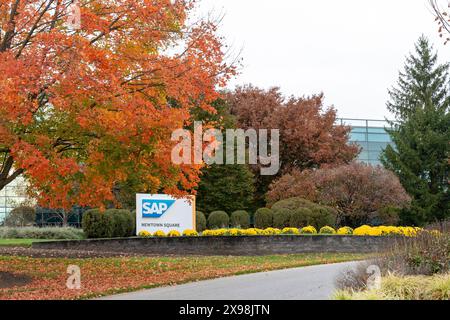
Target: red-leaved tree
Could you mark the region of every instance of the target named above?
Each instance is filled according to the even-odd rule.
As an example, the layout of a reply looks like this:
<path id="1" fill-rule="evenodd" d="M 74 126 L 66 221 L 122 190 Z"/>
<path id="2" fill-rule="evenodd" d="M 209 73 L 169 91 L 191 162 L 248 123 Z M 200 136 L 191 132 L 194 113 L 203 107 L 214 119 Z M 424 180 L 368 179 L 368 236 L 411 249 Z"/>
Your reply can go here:
<path id="1" fill-rule="evenodd" d="M 267 195 L 267 200 L 269 204 L 288 198 L 299 197 L 336 208 L 340 213 L 340 224 L 357 226 L 374 221 L 385 223 L 397 223 L 398 217 L 389 209 L 406 207 L 410 202 L 410 198 L 394 173 L 379 166 L 372 166 L 354 162 L 347 165 L 316 170 L 306 170 L 302 172 L 295 170 L 279 179 L 272 184 Z"/>

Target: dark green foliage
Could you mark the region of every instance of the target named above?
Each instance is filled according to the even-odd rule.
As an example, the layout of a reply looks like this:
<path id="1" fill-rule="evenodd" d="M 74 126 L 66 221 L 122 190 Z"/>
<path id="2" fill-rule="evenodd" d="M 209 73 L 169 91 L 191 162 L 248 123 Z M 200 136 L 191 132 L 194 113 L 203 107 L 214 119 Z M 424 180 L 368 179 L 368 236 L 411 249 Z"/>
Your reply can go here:
<path id="1" fill-rule="evenodd" d="M 209 212 L 219 210 L 224 210 L 228 212 L 232 212 L 238 210 L 246 210 L 251 209 L 253 202 L 253 195 L 254 189 L 253 182 L 254 176 L 246 165 L 213 165 L 203 170 L 199 186 L 197 196 L 197 206 L 201 211 Z"/>
<path id="2" fill-rule="evenodd" d="M 407 59 L 405 69 L 400 75 L 397 87 L 391 90 L 388 108 L 396 117 L 396 121 L 391 123 L 392 128 L 388 131 L 396 147 L 386 147 L 381 159 L 385 167 L 395 172 L 406 191 L 412 196 L 413 200 L 409 210 L 403 210 L 401 214 L 401 223 L 421 225 L 450 217 L 449 161 L 450 157 L 450 117 L 449 108 L 450 102 L 448 64 L 438 65 L 437 57 L 428 41 L 425 37 L 421 37 L 415 47 L 415 53 L 410 55 Z"/>
<path id="3" fill-rule="evenodd" d="M 108 238 L 127 237 L 133 235 L 134 225 L 132 215 L 128 210 L 109 209 L 103 212 L 98 209 L 87 210 L 83 215 L 82 226 L 87 238 Z"/>
<path id="4" fill-rule="evenodd" d="M 285 208 L 283 208 L 279 209 L 273 210 L 273 227 L 276 228 L 282 229 L 288 227 L 290 227 L 290 223 L 291 217 L 293 211 L 289 209 Z"/>
<path id="5" fill-rule="evenodd" d="M 3 222 L 3 225 L 9 227 L 16 227 L 33 226 L 36 220 L 36 211 L 34 208 L 26 206 L 20 206 L 15 208 L 8 214 Z"/>
<path id="6" fill-rule="evenodd" d="M 250 224 L 250 216 L 247 211 L 241 210 L 237 210 L 239 211 L 236 211 L 231 214 L 230 223 L 232 227 L 245 229 L 249 228 Z"/>
<path id="7" fill-rule="evenodd" d="M 207 226 L 207 221 L 205 216 L 203 212 L 199 211 L 196 211 L 196 230 L 197 232 L 201 232 L 205 230 Z"/>
<path id="8" fill-rule="evenodd" d="M 329 226 L 336 227 L 337 211 L 330 207 L 317 204 L 307 200 L 298 197 L 296 198 L 291 198 L 279 201 L 272 206 L 272 210 L 274 211 L 274 222 L 275 220 L 276 212 L 283 210 L 289 210 L 290 214 L 289 221 L 290 227 L 302 227 L 310 225 L 318 229 L 324 226 Z M 281 216 L 277 221 L 277 225 L 282 220 Z"/>
<path id="9" fill-rule="evenodd" d="M 255 212 L 254 219 L 254 223 L 256 228 L 264 229 L 267 228 L 272 227 L 273 223 L 273 213 L 271 209 L 267 208 L 260 208 Z"/>
<path id="10" fill-rule="evenodd" d="M 253 208 L 254 194 L 254 176 L 247 165 L 228 165 L 214 164 L 202 170 L 201 180 L 198 187 L 197 194 L 197 208 L 206 213 L 219 210 L 223 210 L 227 212 L 233 212 L 237 210 L 249 210 Z M 216 109 L 217 113 L 211 113 L 199 108 L 194 108 L 192 115 L 193 119 L 207 123 L 216 123 L 218 129 L 235 129 L 236 125 L 234 117 L 230 114 L 228 106 L 224 100 L 218 99 L 211 105 Z M 224 139 L 222 146 L 226 151 L 226 139 Z"/>
<path id="11" fill-rule="evenodd" d="M 299 208 L 297 209 L 292 211 L 292 213 L 290 219 L 290 226 L 294 228 L 300 228 L 305 227 L 309 225 L 310 217 L 312 216 L 312 212 L 310 209 L 306 208 Z"/>
<path id="12" fill-rule="evenodd" d="M 132 219 L 132 215 L 129 210 L 119 209 L 110 209 L 105 212 L 106 219 L 110 219 L 112 222 L 112 237 L 128 237 L 133 235 L 134 225 L 134 219 Z"/>
<path id="13" fill-rule="evenodd" d="M 208 228 L 212 229 L 227 228 L 229 227 L 229 217 L 227 213 L 223 211 L 214 211 L 213 213 L 212 211 L 208 217 Z"/>
<path id="14" fill-rule="evenodd" d="M 399 222 L 399 218 L 401 214 L 403 209 L 395 207 L 386 207 L 381 209 L 377 212 L 377 216 L 379 220 L 378 224 L 382 225 L 397 226 Z"/>

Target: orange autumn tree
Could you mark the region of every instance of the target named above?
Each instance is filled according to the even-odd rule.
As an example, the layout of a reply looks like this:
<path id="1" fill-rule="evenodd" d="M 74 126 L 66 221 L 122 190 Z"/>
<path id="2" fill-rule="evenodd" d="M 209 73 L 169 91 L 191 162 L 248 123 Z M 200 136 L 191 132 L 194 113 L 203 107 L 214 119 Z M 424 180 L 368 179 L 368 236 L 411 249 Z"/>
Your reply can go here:
<path id="1" fill-rule="evenodd" d="M 170 157 L 173 144 L 170 140 L 170 132 L 185 125 L 194 106 L 208 110 L 210 102 L 217 98 L 216 87 L 224 85 L 234 69 L 224 62 L 221 39 L 215 35 L 217 26 L 210 21 L 187 22 L 194 9 L 194 1 L 188 0 L 79 0 L 0 0 L 0 162 L 0 190 L 23 174 L 30 183 L 29 192 L 41 205 L 67 209 L 75 204 L 96 207 L 114 199 L 113 187 L 132 179 L 141 192 L 164 192 L 181 196 L 198 185 L 199 166 L 173 166 Z M 67 23 L 68 19 L 74 19 L 69 13 L 75 3 L 80 13 L 79 28 Z"/>

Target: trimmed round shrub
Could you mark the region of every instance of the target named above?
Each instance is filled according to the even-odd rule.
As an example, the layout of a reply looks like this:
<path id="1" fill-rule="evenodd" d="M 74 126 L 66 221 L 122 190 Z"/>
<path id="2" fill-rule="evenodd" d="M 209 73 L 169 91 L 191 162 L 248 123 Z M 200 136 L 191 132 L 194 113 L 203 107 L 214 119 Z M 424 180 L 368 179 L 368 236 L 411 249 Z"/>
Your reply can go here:
<path id="1" fill-rule="evenodd" d="M 87 238 L 109 238 L 128 237 L 133 235 L 134 225 L 133 219 L 130 211 L 119 209 L 112 209 L 102 212 L 98 209 L 87 210 L 83 215 L 82 226 Z"/>
<path id="2" fill-rule="evenodd" d="M 179 232 L 176 230 L 172 230 L 168 232 L 167 237 L 179 237 L 181 236 L 180 232 Z"/>
<path id="3" fill-rule="evenodd" d="M 111 219 L 112 223 L 112 237 L 116 238 L 125 237 L 129 237 L 133 235 L 134 227 L 134 220 L 130 211 L 123 209 L 110 209 L 105 212 L 106 219 Z"/>
<path id="4" fill-rule="evenodd" d="M 285 228 L 290 227 L 290 222 L 292 210 L 284 208 L 285 209 L 279 209 L 273 210 L 273 227 L 281 229 Z"/>
<path id="5" fill-rule="evenodd" d="M 304 226 L 309 225 L 311 220 L 312 212 L 310 209 L 306 208 L 299 208 L 297 209 L 292 211 L 290 218 L 290 226 L 294 228 L 300 228 Z"/>
<path id="6" fill-rule="evenodd" d="M 300 234 L 317 234 L 317 231 L 315 227 L 313 226 L 309 226 L 305 227 L 300 230 Z"/>
<path id="7" fill-rule="evenodd" d="M 342 227 L 337 230 L 337 234 L 340 235 L 352 235 L 353 233 L 353 229 L 350 227 Z"/>
<path id="8" fill-rule="evenodd" d="M 153 237 L 166 237 L 166 236 L 165 232 L 161 230 L 157 230 L 157 231 L 153 233 Z"/>
<path id="9" fill-rule="evenodd" d="M 205 230 L 206 230 L 207 224 L 206 216 L 205 216 L 203 212 L 199 211 L 196 211 L 196 228 L 197 232 L 201 232 Z"/>
<path id="10" fill-rule="evenodd" d="M 200 235 L 196 232 L 198 231 L 192 230 L 186 230 L 183 232 L 183 236 L 188 237 L 196 237 Z"/>
<path id="11" fill-rule="evenodd" d="M 307 225 L 313 226 L 317 229 L 328 225 L 333 227 L 336 225 L 337 211 L 333 208 L 317 204 L 301 198 L 296 197 L 282 200 L 273 204 L 272 209 L 275 212 L 284 209 L 291 210 L 293 218 L 290 222 L 290 227 L 299 227 Z M 309 209 L 311 212 L 304 210 L 300 209 Z"/>
<path id="12" fill-rule="evenodd" d="M 148 238 L 152 236 L 153 235 L 149 232 L 144 230 L 145 231 L 140 231 L 138 235 L 140 237 L 144 238 Z"/>
<path id="13" fill-rule="evenodd" d="M 211 229 L 229 228 L 229 217 L 227 213 L 223 211 L 213 211 L 215 212 L 211 212 L 207 220 L 208 222 L 208 227 Z"/>
<path id="14" fill-rule="evenodd" d="M 321 228 L 319 232 L 321 234 L 328 234 L 328 235 L 332 234 L 336 234 L 336 230 L 334 228 L 327 226 L 325 226 Z"/>
<path id="15" fill-rule="evenodd" d="M 299 229 L 295 228 L 285 228 L 282 230 L 282 234 L 287 235 L 298 235 L 300 234 Z"/>
<path id="16" fill-rule="evenodd" d="M 234 212 L 231 214 L 230 222 L 232 227 L 237 228 L 245 229 L 249 228 L 250 224 L 250 216 L 248 212 L 243 210 L 239 210 Z"/>
<path id="17" fill-rule="evenodd" d="M 113 229 L 114 229 L 112 220 L 106 216 L 105 212 L 102 212 L 98 209 L 92 209 L 87 211 L 83 214 L 82 221 L 82 228 L 85 233 L 87 238 L 111 238 L 113 235 Z"/>
<path id="18" fill-rule="evenodd" d="M 254 221 L 255 225 L 255 228 L 261 229 L 265 229 L 273 226 L 273 212 L 271 209 L 265 208 L 259 208 L 255 213 Z"/>

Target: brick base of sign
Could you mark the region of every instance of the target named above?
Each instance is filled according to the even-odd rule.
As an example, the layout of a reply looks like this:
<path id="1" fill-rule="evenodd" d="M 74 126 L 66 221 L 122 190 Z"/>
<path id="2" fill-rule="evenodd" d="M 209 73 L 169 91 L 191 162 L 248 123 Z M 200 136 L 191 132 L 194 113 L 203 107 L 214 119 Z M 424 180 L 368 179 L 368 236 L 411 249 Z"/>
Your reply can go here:
<path id="1" fill-rule="evenodd" d="M 201 255 L 205 256 L 222 255 L 246 256 L 309 253 L 370 253 L 380 251 L 395 240 L 389 237 L 349 236 L 281 236 L 252 236 L 230 237 L 195 237 L 161 238 L 94 239 L 73 241 L 40 242 L 32 244 L 33 248 L 106 252 L 111 253 L 129 253 L 149 255 Z"/>

